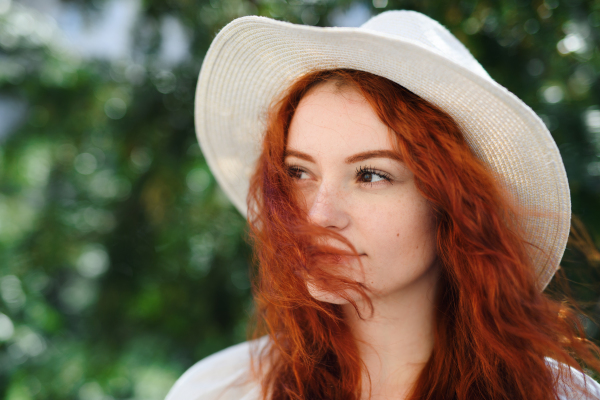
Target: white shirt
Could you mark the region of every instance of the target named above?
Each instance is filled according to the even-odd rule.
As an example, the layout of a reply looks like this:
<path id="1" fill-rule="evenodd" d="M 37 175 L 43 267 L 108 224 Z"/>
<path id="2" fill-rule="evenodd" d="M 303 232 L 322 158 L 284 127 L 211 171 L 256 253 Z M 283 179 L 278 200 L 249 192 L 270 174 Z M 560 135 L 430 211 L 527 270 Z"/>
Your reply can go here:
<path id="1" fill-rule="evenodd" d="M 167 395 L 166 400 L 260 400 L 260 384 L 256 381 L 249 381 L 250 367 L 250 342 L 244 342 L 221 351 L 210 356 L 195 364 L 178 379 Z M 580 392 L 573 389 L 568 385 L 562 385 L 559 389 L 559 399 L 564 400 L 592 400 L 600 399 L 600 385 L 590 377 L 576 370 L 571 368 L 573 382 L 584 387 L 584 381 L 589 391 L 596 397 L 586 397 Z M 268 337 L 264 336 L 255 344 L 260 348 L 268 343 Z M 546 360 L 550 368 L 556 369 L 558 365 L 557 361 L 547 358 Z"/>

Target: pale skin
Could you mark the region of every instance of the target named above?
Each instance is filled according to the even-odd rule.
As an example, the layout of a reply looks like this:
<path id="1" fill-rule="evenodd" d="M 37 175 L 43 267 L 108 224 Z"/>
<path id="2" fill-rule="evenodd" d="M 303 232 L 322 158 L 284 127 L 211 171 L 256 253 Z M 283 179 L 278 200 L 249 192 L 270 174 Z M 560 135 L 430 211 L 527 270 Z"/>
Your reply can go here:
<path id="1" fill-rule="evenodd" d="M 366 284 L 372 291 L 370 295 L 375 312 L 370 314 L 362 297 L 355 297 L 365 319 L 360 319 L 352 306 L 345 300 L 309 284 L 310 294 L 318 300 L 342 305 L 349 326 L 357 339 L 360 354 L 365 366 L 362 399 L 369 399 L 367 372 L 371 380 L 371 399 L 405 399 L 432 351 L 434 338 L 434 295 L 439 276 L 439 268 L 436 260 L 435 223 L 431 207 L 415 186 L 413 174 L 393 151 L 390 129 L 382 123 L 368 103 L 355 89 L 328 82 L 313 89 L 302 99 L 291 122 L 285 161 L 294 177 L 298 188 L 304 196 L 309 217 L 312 222 L 337 232 L 350 241 L 360 255 L 363 267 L 362 272 L 356 259 L 347 262 L 347 276 Z"/>

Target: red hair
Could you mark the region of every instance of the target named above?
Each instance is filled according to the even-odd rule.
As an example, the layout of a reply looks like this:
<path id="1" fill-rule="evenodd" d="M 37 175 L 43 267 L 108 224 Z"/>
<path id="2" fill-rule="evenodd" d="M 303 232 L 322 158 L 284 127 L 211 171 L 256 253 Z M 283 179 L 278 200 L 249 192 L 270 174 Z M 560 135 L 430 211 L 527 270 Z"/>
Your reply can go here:
<path id="1" fill-rule="evenodd" d="M 368 382 L 361 382 L 362 365 L 355 341 L 342 316 L 340 306 L 315 300 L 306 289 L 306 276 L 319 281 L 320 285 L 346 298 L 348 289 L 356 290 L 367 299 L 368 288 L 340 277 L 318 257 L 324 252 L 315 242 L 315 237 L 333 236 L 338 240 L 345 240 L 325 229 L 310 224 L 294 193 L 293 181 L 283 162 L 289 125 L 300 100 L 315 86 L 329 81 L 358 90 L 394 135 L 396 148 L 407 166 L 413 171 L 417 188 L 433 207 L 437 222 L 437 252 L 442 272 L 436 303 L 435 340 L 432 354 L 416 381 L 410 399 L 469 400 L 521 399 L 534 400 L 557 399 L 557 385 L 562 375 L 569 376 L 568 367 L 558 374 L 547 367 L 546 356 L 582 371 L 580 364 L 599 371 L 598 348 L 586 338 L 574 309 L 539 292 L 534 268 L 527 254 L 527 247 L 514 222 L 516 213 L 492 174 L 473 154 L 453 119 L 444 112 L 396 83 L 370 73 L 351 70 L 319 71 L 302 76 L 288 89 L 283 98 L 272 106 L 261 154 L 251 183 L 248 201 L 250 230 L 258 266 L 254 282 L 256 309 L 255 337 L 266 334 L 270 336 L 270 345 L 259 355 L 264 399 L 359 399 Z"/>

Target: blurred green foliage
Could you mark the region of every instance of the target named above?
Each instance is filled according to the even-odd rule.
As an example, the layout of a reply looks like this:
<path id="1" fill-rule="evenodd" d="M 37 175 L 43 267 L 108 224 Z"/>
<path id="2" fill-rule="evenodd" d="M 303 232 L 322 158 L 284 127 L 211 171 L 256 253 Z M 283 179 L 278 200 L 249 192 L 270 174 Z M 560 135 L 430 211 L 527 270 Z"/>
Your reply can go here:
<path id="1" fill-rule="evenodd" d="M 20 3 L 0 0 L 0 100 L 25 113 L 0 139 L 0 398 L 11 400 L 48 399 L 57 400 L 162 399 L 176 378 L 196 360 L 245 338 L 246 321 L 252 309 L 248 277 L 252 253 L 245 241 L 245 222 L 216 185 L 195 141 L 193 122 L 193 93 L 203 56 L 216 32 L 234 18 L 253 13 L 298 23 L 327 26 L 347 15 L 373 14 L 390 9 L 416 9 L 442 22 L 468 47 L 495 79 L 520 97 L 536 111 L 548 125 L 562 153 L 571 185 L 574 212 L 584 220 L 597 244 L 600 227 L 600 61 L 598 43 L 600 36 L 600 0 L 414 0 L 209 0 L 143 0 L 133 29 L 133 56 L 111 61 L 83 58 L 62 41 L 54 22 L 46 15 Z M 572 283 L 574 294 L 590 317 L 597 317 L 600 276 L 597 265 L 586 263 L 582 255 L 569 250 L 562 264 Z M 162 40 L 159 22 L 166 16 L 180 20 L 190 36 L 190 54 L 175 65 L 164 65 L 157 55 Z M 101 0 L 69 2 L 91 18 L 106 4 Z M 598 339 L 598 328 L 588 319 L 583 319 L 590 335 Z"/>

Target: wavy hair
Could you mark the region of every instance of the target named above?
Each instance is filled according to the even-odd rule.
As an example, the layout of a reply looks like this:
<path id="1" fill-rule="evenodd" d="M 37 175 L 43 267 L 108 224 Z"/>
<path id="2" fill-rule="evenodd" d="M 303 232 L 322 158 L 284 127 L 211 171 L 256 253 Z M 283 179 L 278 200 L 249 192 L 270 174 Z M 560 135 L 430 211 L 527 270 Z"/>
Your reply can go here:
<path id="1" fill-rule="evenodd" d="M 436 320 L 433 352 L 412 388 L 410 399 L 451 400 L 541 400 L 558 399 L 559 382 L 569 382 L 570 365 L 581 372 L 583 367 L 599 370 L 598 349 L 585 335 L 575 309 L 567 303 L 553 300 L 538 290 L 534 268 L 527 254 L 527 246 L 515 222 L 518 213 L 492 174 L 471 151 L 455 121 L 446 113 L 394 82 L 366 72 L 351 70 L 314 71 L 300 77 L 271 108 L 261 154 L 251 182 L 248 200 L 250 233 L 257 267 L 253 277 L 253 293 L 256 307 L 253 337 L 269 334 L 269 345 L 253 357 L 258 358 L 264 399 L 359 399 L 364 389 L 369 390 L 369 383 L 361 380 L 363 366 L 352 333 L 344 321 L 340 306 L 314 300 L 306 288 L 307 277 L 350 301 L 348 290 L 355 290 L 368 301 L 368 288 L 342 277 L 322 255 L 337 250 L 323 247 L 318 239 L 329 236 L 350 245 L 341 237 L 324 228 L 310 224 L 295 193 L 293 181 L 284 163 L 288 130 L 295 110 L 303 96 L 318 85 L 331 81 L 360 92 L 381 120 L 391 129 L 397 150 L 414 175 L 416 187 L 432 206 L 437 220 L 437 253 L 441 268 L 440 284 L 436 299 Z M 546 357 L 559 361 L 557 372 L 549 368 Z"/>

